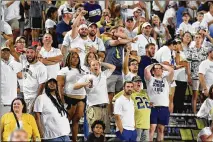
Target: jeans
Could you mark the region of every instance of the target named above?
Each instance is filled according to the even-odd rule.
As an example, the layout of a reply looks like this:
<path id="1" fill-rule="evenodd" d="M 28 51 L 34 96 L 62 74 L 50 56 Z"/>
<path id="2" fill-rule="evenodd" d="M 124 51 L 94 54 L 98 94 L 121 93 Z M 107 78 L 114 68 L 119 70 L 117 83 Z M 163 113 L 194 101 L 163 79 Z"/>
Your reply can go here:
<path id="1" fill-rule="evenodd" d="M 57 138 L 51 139 L 46 139 L 42 141 L 47 142 L 55 141 L 58 142 L 56 141 L 63 142 L 71 141 L 69 137 L 70 136 L 62 136 Z"/>
<path id="2" fill-rule="evenodd" d="M 135 140 L 140 141 L 144 141 L 142 142 L 146 141 L 149 141 L 149 130 L 145 129 L 136 129 L 137 133 L 137 139 Z"/>

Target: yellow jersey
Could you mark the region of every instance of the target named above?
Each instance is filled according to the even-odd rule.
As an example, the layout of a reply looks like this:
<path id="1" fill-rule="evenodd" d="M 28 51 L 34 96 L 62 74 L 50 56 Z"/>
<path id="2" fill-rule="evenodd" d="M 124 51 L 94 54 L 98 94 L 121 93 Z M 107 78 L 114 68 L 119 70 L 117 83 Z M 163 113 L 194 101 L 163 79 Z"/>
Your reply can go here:
<path id="1" fill-rule="evenodd" d="M 135 114 L 136 128 L 143 129 L 149 129 L 150 127 L 150 117 L 151 111 L 150 104 L 150 100 L 147 94 L 144 90 L 139 91 L 141 92 L 136 92 L 132 94 L 131 93 L 131 98 L 134 102 L 135 110 Z"/>
<path id="2" fill-rule="evenodd" d="M 133 100 L 135 109 L 135 116 L 136 128 L 143 129 L 149 129 L 150 127 L 150 116 L 151 112 L 150 105 L 150 100 L 147 94 L 144 90 L 142 90 L 139 92 L 132 91 L 134 92 L 131 95 L 131 99 Z M 124 92 L 123 90 L 121 91 L 114 96 L 112 102 L 114 104 L 117 98 L 118 99 L 122 94 L 123 96 Z"/>

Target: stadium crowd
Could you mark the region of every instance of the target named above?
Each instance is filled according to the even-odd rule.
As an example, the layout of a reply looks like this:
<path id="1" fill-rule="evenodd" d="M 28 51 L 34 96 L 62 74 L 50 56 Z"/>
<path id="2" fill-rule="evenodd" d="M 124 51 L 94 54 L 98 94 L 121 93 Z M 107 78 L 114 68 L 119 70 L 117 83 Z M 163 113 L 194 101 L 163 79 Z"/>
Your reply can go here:
<path id="1" fill-rule="evenodd" d="M 126 141 L 164 141 L 164 127 L 170 123 L 170 113 L 188 113 L 184 108 L 186 89 L 192 90 L 191 111 L 199 117 L 211 120 L 213 116 L 213 29 L 213 2 L 205 0 L 199 1 L 176 1 L 168 0 L 162 1 L 158 0 L 148 1 L 125 1 L 107 0 L 103 1 L 89 0 L 73 0 L 59 1 L 46 0 L 42 1 L 27 0 L 15 1 L 1 1 L 0 41 L 1 53 L 1 94 L 0 98 L 1 136 L 1 141 L 69 141 L 78 142 L 79 123 L 83 118 L 85 142 L 106 142 L 105 134 L 112 133 L 109 123 L 116 122 L 115 140 Z M 202 129 L 198 135 L 198 141 L 213 141 L 213 125 Z M 201 109 L 197 110 L 197 103 L 202 103 Z M 156 131 L 157 137 L 153 138 Z"/>

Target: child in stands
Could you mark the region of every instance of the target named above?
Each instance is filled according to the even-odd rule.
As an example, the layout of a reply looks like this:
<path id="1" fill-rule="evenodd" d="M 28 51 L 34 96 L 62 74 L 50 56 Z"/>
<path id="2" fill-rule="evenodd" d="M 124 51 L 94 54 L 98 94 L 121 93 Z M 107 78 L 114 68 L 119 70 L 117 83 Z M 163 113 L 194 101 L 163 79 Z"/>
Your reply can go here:
<path id="1" fill-rule="evenodd" d="M 87 142 L 103 142 L 105 141 L 105 137 L 104 137 L 103 133 L 105 129 L 105 125 L 103 121 L 99 120 L 96 120 L 91 126 L 92 133 L 88 136 Z"/>

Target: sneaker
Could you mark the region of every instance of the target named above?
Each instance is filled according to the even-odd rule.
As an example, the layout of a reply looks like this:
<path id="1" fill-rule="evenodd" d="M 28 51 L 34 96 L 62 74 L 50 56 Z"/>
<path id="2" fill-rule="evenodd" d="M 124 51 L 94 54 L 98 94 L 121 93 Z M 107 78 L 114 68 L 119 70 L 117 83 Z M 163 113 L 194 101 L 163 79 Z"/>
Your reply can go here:
<path id="1" fill-rule="evenodd" d="M 177 122 L 172 116 L 169 121 L 169 125 L 176 125 L 177 123 Z"/>

